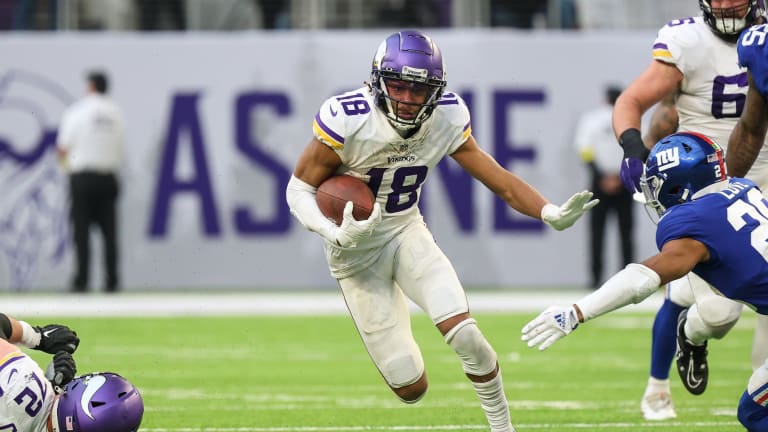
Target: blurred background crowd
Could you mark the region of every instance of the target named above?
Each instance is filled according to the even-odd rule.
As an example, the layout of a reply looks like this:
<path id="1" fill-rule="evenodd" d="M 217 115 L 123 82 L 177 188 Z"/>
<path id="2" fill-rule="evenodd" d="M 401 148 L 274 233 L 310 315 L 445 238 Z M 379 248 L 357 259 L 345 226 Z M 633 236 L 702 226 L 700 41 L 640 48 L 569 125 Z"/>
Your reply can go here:
<path id="1" fill-rule="evenodd" d="M 655 29 L 673 17 L 696 16 L 699 12 L 696 2 L 689 0 L 423 0 L 416 1 L 404 0 L 0 0 L 0 31 L 11 31 L 232 31 L 254 29 L 282 30 L 301 29 L 333 29 L 411 27 L 429 28 L 470 27 L 495 27 L 529 29 Z"/>

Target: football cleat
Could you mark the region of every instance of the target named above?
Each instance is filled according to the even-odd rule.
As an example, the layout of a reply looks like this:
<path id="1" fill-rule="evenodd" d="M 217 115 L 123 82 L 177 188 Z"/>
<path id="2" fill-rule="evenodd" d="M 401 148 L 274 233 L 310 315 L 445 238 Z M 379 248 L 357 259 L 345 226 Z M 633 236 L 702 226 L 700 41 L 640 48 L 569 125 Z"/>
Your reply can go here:
<path id="1" fill-rule="evenodd" d="M 641 409 L 645 419 L 651 421 L 661 421 L 676 418 L 677 416 L 672 402 L 670 393 L 665 392 L 646 393 L 641 402 Z"/>
<path id="2" fill-rule="evenodd" d="M 707 345 L 706 341 L 703 345 L 694 345 L 687 340 L 684 330 L 684 326 L 687 318 L 687 309 L 682 311 L 678 319 L 677 338 L 677 347 L 676 358 L 677 370 L 684 386 L 691 394 L 699 395 L 705 391 L 708 381 Z"/>

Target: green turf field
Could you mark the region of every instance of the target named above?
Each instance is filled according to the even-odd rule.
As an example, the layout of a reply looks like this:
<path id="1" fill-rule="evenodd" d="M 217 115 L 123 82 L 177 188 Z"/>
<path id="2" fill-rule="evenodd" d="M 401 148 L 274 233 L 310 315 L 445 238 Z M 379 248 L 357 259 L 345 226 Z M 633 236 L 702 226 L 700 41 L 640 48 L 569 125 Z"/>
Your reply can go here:
<path id="1" fill-rule="evenodd" d="M 295 317 L 145 318 L 59 318 L 77 330 L 83 341 L 76 355 L 80 372 L 112 370 L 122 373 L 138 386 L 144 398 L 146 410 L 141 431 L 226 431 L 230 432 L 269 431 L 486 431 L 484 416 L 454 354 L 423 315 L 414 316 L 414 331 L 423 351 L 430 384 L 428 395 L 417 405 L 403 405 L 390 392 L 370 362 L 350 320 L 344 316 Z M 520 329 L 535 313 L 476 314 L 481 327 L 499 354 L 514 425 L 518 431 L 546 430 L 551 431 L 741 431 L 734 412 L 750 372 L 749 357 L 754 317 L 750 311 L 725 340 L 710 343 L 710 384 L 704 396 L 689 396 L 673 375 L 673 397 L 678 415 L 675 421 L 645 423 L 638 409 L 647 376 L 652 313 L 615 313 L 584 325 L 575 333 L 543 353 L 528 348 L 519 339 Z M 40 363 L 47 360 L 37 352 L 30 352 Z"/>

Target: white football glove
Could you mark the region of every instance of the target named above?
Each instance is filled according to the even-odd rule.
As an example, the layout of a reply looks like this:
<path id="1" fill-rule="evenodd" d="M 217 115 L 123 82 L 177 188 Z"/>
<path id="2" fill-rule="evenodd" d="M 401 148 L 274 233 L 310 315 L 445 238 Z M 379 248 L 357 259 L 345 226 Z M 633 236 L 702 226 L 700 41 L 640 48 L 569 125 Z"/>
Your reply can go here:
<path id="1" fill-rule="evenodd" d="M 382 220 L 382 216 L 379 203 L 374 203 L 371 214 L 368 219 L 360 221 L 356 220 L 353 215 L 353 203 L 349 200 L 345 206 L 343 212 L 343 219 L 341 224 L 336 231 L 336 243 L 340 246 L 350 248 L 355 247 L 360 239 L 370 236 L 374 229 Z"/>
<path id="2" fill-rule="evenodd" d="M 589 191 L 581 191 L 570 197 L 563 205 L 559 206 L 549 203 L 542 208 L 541 215 L 541 220 L 558 231 L 566 229 L 572 225 L 587 211 L 594 207 L 599 203 L 599 199 L 591 200 L 593 193 Z"/>
<path id="3" fill-rule="evenodd" d="M 568 307 L 558 306 L 551 306 L 544 311 L 537 317 L 524 326 L 522 330 L 522 340 L 527 342 L 528 347 L 534 347 L 538 345 L 538 350 L 543 351 L 560 339 L 566 336 L 578 327 L 579 323 L 578 316 L 573 306 Z"/>

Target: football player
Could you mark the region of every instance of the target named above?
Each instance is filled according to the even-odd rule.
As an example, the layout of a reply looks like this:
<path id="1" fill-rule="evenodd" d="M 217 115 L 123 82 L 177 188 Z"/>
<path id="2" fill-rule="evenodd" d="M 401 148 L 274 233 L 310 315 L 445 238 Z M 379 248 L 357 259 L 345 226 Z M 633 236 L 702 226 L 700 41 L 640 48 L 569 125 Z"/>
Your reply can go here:
<path id="1" fill-rule="evenodd" d="M 472 135 L 469 112 L 464 102 L 457 94 L 446 91 L 446 75 L 441 52 L 429 36 L 417 31 L 402 31 L 390 35 L 381 43 L 373 57 L 371 79 L 364 87 L 332 97 L 324 102 L 315 116 L 313 128 L 314 136 L 299 158 L 286 192 L 291 212 L 306 228 L 319 234 L 325 239 L 325 252 L 331 274 L 337 281 L 367 351 L 387 384 L 404 403 L 416 403 L 427 392 L 427 378 L 421 352 L 412 336 L 407 297 L 424 310 L 458 356 L 475 390 L 493 432 L 513 431 L 496 354 L 471 316 L 463 288 L 451 263 L 435 242 L 424 222 L 418 206 L 421 187 L 435 165 L 447 155 L 518 211 L 560 230 L 567 228 L 597 203 L 588 191 L 576 193 L 562 206 L 551 204 L 534 188 L 517 176 L 501 167 L 491 156 L 480 148 Z M 323 216 L 316 203 L 316 189 L 326 179 L 335 174 L 353 175 L 366 181 L 376 197 L 373 212 L 367 220 L 356 221 L 352 216 L 352 203 L 347 203 L 342 224 L 338 226 Z"/>
<path id="2" fill-rule="evenodd" d="M 741 117 L 730 135 L 729 144 L 730 149 L 726 158 L 726 164 L 729 174 L 737 176 L 750 172 L 761 165 L 766 147 L 764 143 L 768 126 L 768 45 L 765 40 L 768 35 L 768 25 L 755 25 L 743 33 L 738 42 L 737 50 L 740 65 L 747 68 L 748 83 L 749 83 L 745 107 Z M 759 431 L 768 430 L 768 411 L 766 407 L 768 400 L 765 395 L 768 390 L 768 364 L 755 371 L 743 396 L 739 408 L 739 416 L 744 424 L 751 424 L 750 431 Z"/>
<path id="3" fill-rule="evenodd" d="M 638 264 L 630 264 L 607 281 L 595 292 L 579 300 L 571 306 L 552 306 L 522 328 L 522 338 L 530 346 L 544 350 L 577 328 L 579 324 L 632 303 L 638 303 L 653 294 L 659 286 L 693 272 L 713 294 L 742 302 L 762 316 L 768 315 L 768 249 L 763 246 L 768 232 L 768 202 L 752 180 L 726 177 L 723 150 L 710 138 L 700 134 L 683 132 L 671 135 L 658 142 L 650 152 L 640 184 L 648 206 L 660 215 L 656 235 L 656 242 L 660 252 Z M 766 364 L 756 369 L 739 404 L 738 419 L 749 431 L 767 431 L 766 425 L 759 424 L 766 414 Z M 677 341 L 684 356 L 690 356 L 694 345 L 702 339 L 690 316 L 681 314 L 678 326 Z"/>
<path id="4" fill-rule="evenodd" d="M 699 0 L 703 16 L 674 20 L 660 29 L 653 46 L 653 59 L 647 68 L 624 92 L 615 104 L 613 126 L 624 152 L 621 174 L 626 189 L 639 192 L 639 180 L 648 150 L 639 131 L 642 114 L 659 102 L 644 141 L 650 147 L 661 138 L 678 130 L 698 132 L 711 137 L 717 142 L 725 144 L 744 107 L 747 84 L 746 70 L 737 63 L 736 42 L 743 29 L 765 18 L 764 0 Z M 691 325 L 698 327 L 698 332 L 713 338 L 722 338 L 732 327 L 741 314 L 742 305 L 709 293 L 708 289 L 702 287 L 695 275 L 687 275 L 681 279 L 672 281 L 666 287 L 666 299 L 657 313 L 652 332 L 650 376 L 641 402 L 642 413 L 647 420 L 662 420 L 676 417 L 670 391 L 669 372 L 676 348 L 675 340 L 677 317 L 689 306 Z M 708 382 L 708 366 L 706 360 L 706 343 L 697 348 L 693 358 L 677 358 L 677 369 L 687 390 L 694 394 L 702 394 Z M 752 357 L 753 368 L 760 366 L 768 355 L 768 322 L 759 317 L 755 330 Z M 765 147 L 751 170 L 730 174 L 751 179 L 768 193 L 768 147 Z"/>
<path id="5" fill-rule="evenodd" d="M 72 355 L 79 345 L 77 334 L 66 326 L 53 324 L 42 327 L 34 327 L 24 322 L 0 313 L 0 430 L 24 432 L 134 432 L 138 430 L 143 413 L 143 403 L 137 389 L 121 376 L 111 373 L 96 373 L 75 378 L 76 365 Z M 46 374 L 32 358 L 22 352 L 16 344 L 55 354 Z"/>

